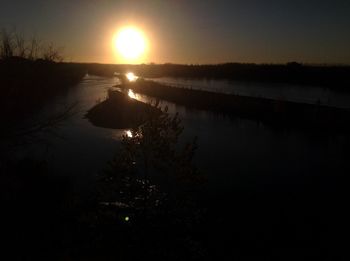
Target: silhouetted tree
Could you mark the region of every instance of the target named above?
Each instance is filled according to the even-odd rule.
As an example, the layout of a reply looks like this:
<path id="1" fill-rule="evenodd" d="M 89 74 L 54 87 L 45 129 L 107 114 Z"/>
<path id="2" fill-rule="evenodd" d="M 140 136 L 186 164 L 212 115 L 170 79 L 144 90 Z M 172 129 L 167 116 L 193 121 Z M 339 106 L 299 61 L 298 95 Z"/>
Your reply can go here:
<path id="1" fill-rule="evenodd" d="M 123 231 L 118 233 L 112 234 L 105 239 L 109 244 L 121 246 L 121 251 L 125 253 L 130 259 L 143 257 L 160 258 L 176 260 L 186 259 L 191 260 L 203 257 L 205 251 L 200 242 L 195 237 L 196 226 L 201 222 L 203 211 L 197 203 L 196 198 L 202 179 L 192 162 L 196 148 L 196 139 L 182 146 L 179 138 L 183 130 L 178 114 L 171 116 L 166 109 L 162 110 L 157 103 L 148 113 L 144 124 L 132 130 L 123 136 L 121 148 L 102 177 L 100 189 L 100 209 L 97 216 L 98 224 L 104 224 L 105 231 Z M 164 232 L 169 236 L 164 241 Z M 139 252 L 135 252 L 135 247 Z"/>
<path id="2" fill-rule="evenodd" d="M 22 34 L 18 33 L 17 32 L 14 36 L 15 43 L 16 49 L 16 56 L 23 58 L 26 58 L 27 56 L 27 52 L 26 43 L 24 38 Z"/>
<path id="3" fill-rule="evenodd" d="M 61 62 L 63 61 L 62 50 L 59 48 L 55 47 L 53 43 L 49 43 L 44 49 L 43 47 L 43 52 L 42 57 L 45 61 L 56 62 Z"/>
<path id="4" fill-rule="evenodd" d="M 32 37 L 28 43 L 27 46 L 27 58 L 30 60 L 34 60 L 38 59 L 39 55 L 39 51 L 40 43 L 38 39 L 34 36 L 32 36 Z"/>
<path id="5" fill-rule="evenodd" d="M 14 57 L 27 59 L 32 61 L 40 59 L 51 62 L 63 62 L 62 48 L 55 47 L 53 43 L 45 44 L 40 44 L 40 42 L 34 35 L 30 40 L 26 40 L 24 36 L 20 33 L 15 30 L 10 30 L 2 29 L 0 36 L 0 59 L 5 60 Z"/>
<path id="6" fill-rule="evenodd" d="M 108 189 L 104 188 L 105 195 L 108 194 L 108 200 L 118 200 L 127 205 L 135 205 L 137 200 L 142 206 L 153 207 L 159 204 L 161 199 L 166 193 L 168 200 L 175 195 L 179 196 L 182 192 L 190 190 L 198 184 L 200 176 L 192 161 L 196 150 L 196 140 L 189 142 L 182 148 L 179 143 L 179 138 L 183 130 L 178 114 L 171 116 L 167 111 L 167 107 L 163 110 L 156 104 L 147 114 L 144 124 L 136 128 L 129 131 L 122 139 L 122 148 L 110 164 L 110 168 L 105 173 L 103 180 Z M 122 198 L 117 198 L 122 194 Z"/>
<path id="7" fill-rule="evenodd" d="M 6 59 L 12 57 L 14 54 L 15 45 L 12 33 L 7 31 L 8 30 L 3 29 L 1 33 L 0 50 L 0 55 L 1 59 Z"/>

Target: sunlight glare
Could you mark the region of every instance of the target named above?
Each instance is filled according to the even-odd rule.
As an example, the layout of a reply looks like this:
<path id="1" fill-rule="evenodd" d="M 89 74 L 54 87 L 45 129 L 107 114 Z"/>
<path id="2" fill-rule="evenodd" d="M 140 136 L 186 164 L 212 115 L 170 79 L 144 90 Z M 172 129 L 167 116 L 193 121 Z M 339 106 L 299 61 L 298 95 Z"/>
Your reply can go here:
<path id="1" fill-rule="evenodd" d="M 135 82 L 138 78 L 134 73 L 130 72 L 126 74 L 127 79 L 131 82 Z"/>
<path id="2" fill-rule="evenodd" d="M 134 137 L 133 136 L 131 131 L 129 130 L 128 130 L 125 132 L 127 137 L 130 138 Z"/>
<path id="3" fill-rule="evenodd" d="M 135 93 L 130 89 L 129 88 L 128 95 L 129 97 L 133 99 L 136 99 L 137 98 Z"/>
<path id="4" fill-rule="evenodd" d="M 127 27 L 122 29 L 117 33 L 117 34 L 115 38 L 115 46 L 117 50 L 123 59 L 127 62 L 131 62 L 137 60 L 141 57 L 142 54 L 144 54 L 146 47 L 146 41 L 144 36 L 142 32 L 137 29 L 133 27 Z"/>

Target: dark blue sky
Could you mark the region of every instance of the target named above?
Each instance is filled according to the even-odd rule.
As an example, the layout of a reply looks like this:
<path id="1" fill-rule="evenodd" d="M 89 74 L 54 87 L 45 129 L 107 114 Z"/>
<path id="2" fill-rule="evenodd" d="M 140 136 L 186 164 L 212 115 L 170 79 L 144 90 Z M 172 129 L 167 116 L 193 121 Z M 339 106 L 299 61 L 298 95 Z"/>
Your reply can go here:
<path id="1" fill-rule="evenodd" d="M 152 0 L 120 0 L 79 0 L 63 1 L 41 0 L 37 1 L 13 0 L 9 1 L 1 0 L 0 26 L 7 28 L 15 26 L 27 36 L 35 34 L 44 41 L 51 41 L 60 46 L 64 46 L 67 60 L 90 62 L 98 62 L 119 63 L 112 47 L 112 37 L 121 26 L 134 25 L 143 30 L 149 40 L 150 48 L 145 62 L 202 63 L 238 62 L 277 63 L 293 61 L 312 63 L 350 63 L 350 0 L 296 0 L 292 1 L 282 0 L 234 0 L 228 1 Z"/>

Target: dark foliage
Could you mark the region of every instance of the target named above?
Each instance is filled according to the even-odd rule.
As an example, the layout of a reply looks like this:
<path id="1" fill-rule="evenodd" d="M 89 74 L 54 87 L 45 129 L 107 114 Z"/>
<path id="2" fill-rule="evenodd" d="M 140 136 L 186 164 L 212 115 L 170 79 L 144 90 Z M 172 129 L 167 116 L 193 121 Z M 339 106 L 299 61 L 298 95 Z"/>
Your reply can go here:
<path id="1" fill-rule="evenodd" d="M 200 220 L 201 210 L 196 203 L 196 196 L 202 179 L 192 162 L 196 146 L 195 142 L 187 143 L 182 149 L 178 141 L 182 130 L 178 116 L 170 117 L 166 110 L 160 114 L 157 106 L 155 110 L 149 110 L 144 123 L 123 137 L 121 150 L 111 163 L 101 180 L 100 195 L 104 210 L 102 218 L 113 221 L 111 227 L 117 227 L 116 222 L 129 223 L 130 235 L 118 237 L 122 242 L 115 241 L 115 244 L 122 245 L 121 253 L 126 253 L 129 258 L 147 257 L 152 258 L 163 258 L 171 260 L 200 258 L 205 252 L 201 245 L 199 240 L 195 238 L 195 232 Z M 140 253 L 133 253 L 134 248 L 139 249 Z"/>

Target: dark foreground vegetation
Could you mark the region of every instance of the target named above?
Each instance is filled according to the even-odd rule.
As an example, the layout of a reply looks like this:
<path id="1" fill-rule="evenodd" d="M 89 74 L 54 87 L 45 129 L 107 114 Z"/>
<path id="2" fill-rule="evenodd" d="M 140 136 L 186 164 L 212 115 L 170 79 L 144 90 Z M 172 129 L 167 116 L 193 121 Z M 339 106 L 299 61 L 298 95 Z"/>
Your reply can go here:
<path id="1" fill-rule="evenodd" d="M 43 45 L 35 37 L 28 41 L 18 33 L 2 30 L 0 37 L 0 114 L 2 121 L 2 127 L 0 131 L 0 152 L 5 154 L 8 148 L 1 148 L 4 143 L 8 144 L 10 139 L 18 144 L 22 143 L 23 136 L 31 136 L 40 131 L 51 129 L 58 123 L 65 119 L 72 112 L 73 104 L 68 104 L 59 112 L 44 119 L 35 119 L 34 115 L 46 104 L 53 100 L 54 98 L 63 93 L 80 81 L 86 72 L 83 67 L 73 64 L 62 63 L 62 52 L 52 44 Z"/>
<path id="2" fill-rule="evenodd" d="M 79 67 L 73 64 L 64 64 L 51 61 L 39 60 L 32 61 L 24 58 L 16 57 L 9 58 L 0 60 L 0 72 L 1 100 L 2 106 L 8 106 L 11 108 L 6 112 L 18 113 L 18 114 L 26 112 L 26 113 L 39 108 L 50 99 L 63 92 L 81 80 L 85 73 L 85 71 Z"/>
<path id="3" fill-rule="evenodd" d="M 224 94 L 205 91 L 171 87 L 154 82 L 141 79 L 135 82 L 124 83 L 124 88 L 132 88 L 136 92 L 145 94 L 159 99 L 163 99 L 169 101 L 192 108 L 208 110 L 236 117 L 246 118 L 261 121 L 281 128 L 286 127 L 298 127 L 317 130 L 337 132 L 348 132 L 350 128 L 350 111 L 346 109 L 335 108 L 316 104 L 307 104 L 256 97 L 252 97 Z"/>
<path id="4" fill-rule="evenodd" d="M 31 112 L 42 105 L 50 99 L 80 81 L 85 74 L 85 69 L 78 65 L 62 63 L 63 58 L 60 50 L 51 44 L 45 45 L 40 44 L 37 39 L 26 40 L 21 35 L 2 30 L 0 40 L 0 92 L 1 111 L 7 110 L 3 115 L 12 114 L 19 114 Z"/>
<path id="5" fill-rule="evenodd" d="M 285 83 L 307 85 L 323 86 L 332 89 L 349 90 L 350 80 L 348 76 L 350 73 L 350 66 L 311 65 L 305 65 L 295 62 L 285 64 L 248 64 L 232 63 L 212 65 L 185 65 L 169 64 L 129 65 L 111 65 L 91 64 L 87 65 L 89 73 L 102 76 L 112 76 L 114 72 L 119 72 L 124 73 L 130 71 L 134 72 L 136 75 L 147 78 L 166 77 L 200 78 L 213 79 L 226 79 L 253 82 L 278 83 Z"/>

